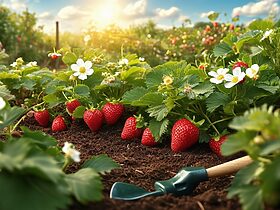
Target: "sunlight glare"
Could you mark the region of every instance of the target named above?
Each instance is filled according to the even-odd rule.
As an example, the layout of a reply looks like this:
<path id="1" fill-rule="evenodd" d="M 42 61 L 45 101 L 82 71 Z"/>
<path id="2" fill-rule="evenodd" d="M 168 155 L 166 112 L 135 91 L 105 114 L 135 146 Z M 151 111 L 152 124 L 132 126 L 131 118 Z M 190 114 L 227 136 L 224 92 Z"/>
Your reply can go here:
<path id="1" fill-rule="evenodd" d="M 114 6 L 115 4 L 111 1 L 113 0 L 108 0 L 99 5 L 97 10 L 93 15 L 93 20 L 97 21 L 100 26 L 101 27 L 105 27 L 116 22 L 117 15 L 116 12 L 116 7 Z"/>

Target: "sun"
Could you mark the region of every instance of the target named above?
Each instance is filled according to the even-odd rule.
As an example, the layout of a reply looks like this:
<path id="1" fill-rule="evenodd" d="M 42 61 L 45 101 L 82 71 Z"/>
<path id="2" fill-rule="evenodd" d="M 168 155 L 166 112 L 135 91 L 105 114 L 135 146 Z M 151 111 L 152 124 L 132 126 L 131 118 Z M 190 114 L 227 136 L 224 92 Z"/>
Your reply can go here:
<path id="1" fill-rule="evenodd" d="M 106 1 L 105 1 L 101 4 L 97 6 L 95 12 L 93 12 L 92 16 L 94 21 L 96 21 L 100 26 L 101 27 L 105 27 L 116 22 L 117 16 L 117 10 L 115 5 L 112 0 L 108 0 Z"/>

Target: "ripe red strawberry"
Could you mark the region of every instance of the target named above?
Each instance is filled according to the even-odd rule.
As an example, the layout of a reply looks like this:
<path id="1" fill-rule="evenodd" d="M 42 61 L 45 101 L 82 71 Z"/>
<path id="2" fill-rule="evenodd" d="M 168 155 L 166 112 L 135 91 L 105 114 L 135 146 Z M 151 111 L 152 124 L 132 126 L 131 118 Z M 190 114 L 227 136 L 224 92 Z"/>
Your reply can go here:
<path id="1" fill-rule="evenodd" d="M 118 103 L 114 104 L 114 103 L 107 102 L 103 107 L 102 110 L 101 110 L 104 116 L 105 120 L 107 124 L 108 125 L 112 125 L 116 123 L 123 113 L 124 111 L 124 106 L 122 104 Z"/>
<path id="2" fill-rule="evenodd" d="M 40 125 L 44 127 L 47 127 L 49 123 L 50 118 L 50 114 L 49 114 L 48 110 L 40 110 L 42 111 L 37 111 L 34 113 L 34 117 L 35 119 L 39 124 Z"/>
<path id="3" fill-rule="evenodd" d="M 202 64 L 201 65 L 200 64 L 198 68 L 201 70 L 205 70 L 206 68 L 206 66 Z"/>
<path id="4" fill-rule="evenodd" d="M 158 143 L 155 140 L 155 139 L 152 134 L 152 133 L 149 128 L 146 128 L 143 133 L 141 141 L 142 144 L 146 146 L 154 146 Z"/>
<path id="5" fill-rule="evenodd" d="M 53 120 L 52 125 L 52 130 L 53 132 L 62 131 L 67 129 L 67 126 L 66 126 L 64 118 L 60 115 L 59 115 Z"/>
<path id="6" fill-rule="evenodd" d="M 81 106 L 81 103 L 76 99 L 66 102 L 66 107 L 67 111 L 71 114 L 74 112 L 77 107 Z"/>
<path id="7" fill-rule="evenodd" d="M 248 68 L 249 67 L 248 64 L 242 61 L 237 61 L 239 62 L 234 63 L 233 67 L 231 68 L 234 69 L 237 67 L 242 67 L 240 68 L 244 67 L 242 68 Z"/>
<path id="8" fill-rule="evenodd" d="M 83 117 L 84 121 L 88 126 L 90 129 L 90 130 L 95 132 L 99 130 L 101 128 L 103 121 L 103 114 L 100 110 L 96 109 L 92 109 L 90 110 L 86 110 L 84 113 Z"/>
<path id="9" fill-rule="evenodd" d="M 199 136 L 199 128 L 194 125 L 193 123 L 188 120 L 183 118 L 175 122 L 175 123 L 173 126 L 171 134 L 171 147 L 172 151 L 177 152 L 183 151 L 190 147 L 196 143 L 198 142 Z"/>
<path id="10" fill-rule="evenodd" d="M 140 137 L 142 134 L 143 130 L 140 128 L 138 128 L 136 127 L 137 121 L 135 117 L 129 117 L 126 121 L 123 128 L 121 135 L 121 138 L 124 140 L 131 140 L 135 138 L 140 138 Z"/>
<path id="11" fill-rule="evenodd" d="M 222 136 L 218 139 L 217 140 L 213 138 L 209 141 L 209 145 L 212 151 L 218 155 L 218 156 L 222 157 L 221 150 L 221 146 L 225 141 L 227 138 L 227 136 L 225 135 L 223 136 Z"/>
<path id="12" fill-rule="evenodd" d="M 219 26 L 218 22 L 212 22 L 212 23 L 215 28 Z"/>
<path id="13" fill-rule="evenodd" d="M 207 25 L 204 30 L 206 32 L 210 32 L 211 31 L 211 27 L 208 25 Z"/>

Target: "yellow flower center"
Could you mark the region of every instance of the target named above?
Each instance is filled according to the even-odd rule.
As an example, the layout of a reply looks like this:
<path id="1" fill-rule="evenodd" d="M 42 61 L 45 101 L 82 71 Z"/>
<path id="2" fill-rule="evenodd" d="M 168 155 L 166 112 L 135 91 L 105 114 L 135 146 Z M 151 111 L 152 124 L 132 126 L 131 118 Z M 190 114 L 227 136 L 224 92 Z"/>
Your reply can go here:
<path id="1" fill-rule="evenodd" d="M 224 78 L 224 76 L 222 75 L 218 75 L 217 80 L 223 80 Z"/>
<path id="2" fill-rule="evenodd" d="M 233 84 L 234 83 L 237 83 L 238 81 L 238 77 L 236 76 L 235 75 L 232 79 Z"/>
<path id="3" fill-rule="evenodd" d="M 173 83 L 173 79 L 169 76 L 165 76 L 163 80 L 164 84 L 167 85 L 171 85 Z"/>
<path id="4" fill-rule="evenodd" d="M 84 67 L 80 67 L 79 72 L 83 74 L 86 72 L 86 68 Z"/>

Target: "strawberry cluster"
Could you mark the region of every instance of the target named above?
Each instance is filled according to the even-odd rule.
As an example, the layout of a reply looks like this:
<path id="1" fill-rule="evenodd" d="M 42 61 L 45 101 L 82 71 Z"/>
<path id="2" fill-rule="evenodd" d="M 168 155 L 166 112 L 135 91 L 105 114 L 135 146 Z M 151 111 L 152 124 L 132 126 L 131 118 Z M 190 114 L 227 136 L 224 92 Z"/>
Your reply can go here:
<path id="1" fill-rule="evenodd" d="M 124 111 L 124 106 L 119 103 L 113 103 L 107 102 L 101 110 L 95 109 L 89 109 L 84 112 L 83 117 L 85 124 L 89 127 L 91 131 L 97 132 L 102 126 L 103 122 L 106 122 L 107 125 L 114 125 L 120 118 Z M 43 110 L 39 110 L 34 113 L 34 117 L 40 126 L 44 127 L 48 127 L 51 119 L 50 113 L 45 109 Z M 61 115 L 57 115 L 52 122 L 51 128 L 53 132 L 62 131 L 67 129 L 67 124 L 64 117 Z M 72 115 L 76 109 L 81 105 L 80 101 L 76 99 L 66 102 L 66 110 L 69 115 L 72 116 L 72 120 L 76 120 Z"/>
<path id="2" fill-rule="evenodd" d="M 107 102 L 102 108 L 101 110 L 97 109 L 89 109 L 84 112 L 83 117 L 84 122 L 88 126 L 91 131 L 96 132 L 100 130 L 104 122 L 108 125 L 115 125 L 122 115 L 124 111 L 124 106 L 119 103 L 115 103 Z M 183 118 L 184 119 L 177 120 L 174 124 L 171 131 L 171 150 L 175 152 L 181 152 L 186 150 L 197 143 L 199 139 L 200 132 L 198 127 L 191 121 L 187 119 Z M 131 140 L 141 138 L 141 144 L 147 146 L 154 146 L 160 143 L 156 139 L 149 128 L 138 127 L 137 125 L 139 118 L 132 116 L 126 120 L 120 136 L 124 140 Z M 38 124 L 44 127 L 48 127 L 51 118 L 49 112 L 46 110 L 43 110 L 35 112 L 34 117 Z M 64 119 L 60 114 L 53 119 L 51 128 L 53 132 L 63 131 L 67 129 L 67 125 Z M 218 156 L 222 156 L 221 153 L 221 146 L 228 136 L 222 136 L 221 138 L 215 139 L 211 139 L 209 142 L 209 146 L 213 152 L 215 152 Z M 66 102 L 66 110 L 71 116 L 77 107 L 81 106 L 81 103 L 76 99 Z"/>

